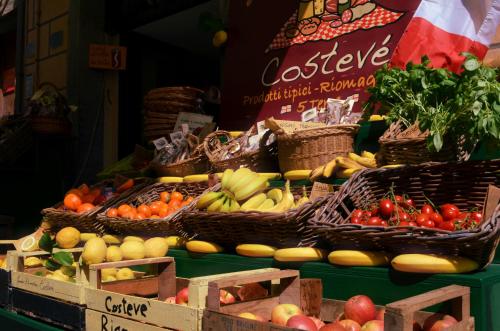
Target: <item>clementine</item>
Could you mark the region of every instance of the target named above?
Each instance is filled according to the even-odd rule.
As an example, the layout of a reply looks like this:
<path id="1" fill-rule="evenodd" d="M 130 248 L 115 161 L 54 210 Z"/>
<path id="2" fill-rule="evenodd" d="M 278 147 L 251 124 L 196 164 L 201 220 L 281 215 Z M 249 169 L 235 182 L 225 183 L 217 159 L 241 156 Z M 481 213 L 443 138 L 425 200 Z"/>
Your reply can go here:
<path id="1" fill-rule="evenodd" d="M 82 203 L 82 201 L 80 197 L 76 194 L 74 193 L 70 193 L 66 195 L 64 199 L 64 206 L 69 209 L 75 211 L 79 208 Z"/>

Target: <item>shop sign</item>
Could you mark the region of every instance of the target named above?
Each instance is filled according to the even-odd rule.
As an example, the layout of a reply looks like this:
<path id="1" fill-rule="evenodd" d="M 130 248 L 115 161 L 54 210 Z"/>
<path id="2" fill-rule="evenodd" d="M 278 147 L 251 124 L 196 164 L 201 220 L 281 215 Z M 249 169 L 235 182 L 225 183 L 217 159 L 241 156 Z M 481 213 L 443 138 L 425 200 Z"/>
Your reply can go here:
<path id="1" fill-rule="evenodd" d="M 121 70 L 126 70 L 126 62 L 127 48 L 122 46 L 110 45 L 106 45 L 90 44 L 89 51 L 89 67 L 96 69 Z"/>
<path id="2" fill-rule="evenodd" d="M 312 108 L 325 108 L 327 98 L 346 98 L 354 95 L 357 101 L 353 111 L 360 112 L 362 104 L 367 98 L 366 88 L 374 85 L 374 71 L 388 62 L 400 38 L 419 4 L 420 0 L 399 1 L 395 0 L 279 0 L 273 1 L 256 0 L 252 1 L 231 1 L 229 12 L 228 42 L 224 57 L 224 81 L 222 95 L 222 127 L 230 129 L 247 129 L 251 123 L 273 116 L 278 119 L 300 120 L 302 112 Z"/>

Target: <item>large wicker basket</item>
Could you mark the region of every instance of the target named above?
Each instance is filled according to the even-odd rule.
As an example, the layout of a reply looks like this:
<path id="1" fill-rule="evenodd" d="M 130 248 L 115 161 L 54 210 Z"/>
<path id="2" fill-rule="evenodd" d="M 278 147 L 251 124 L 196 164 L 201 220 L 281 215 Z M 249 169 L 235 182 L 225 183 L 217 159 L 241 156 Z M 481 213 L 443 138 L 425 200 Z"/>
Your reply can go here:
<path id="1" fill-rule="evenodd" d="M 271 245 L 279 248 L 296 247 L 307 247 L 314 246 L 317 241 L 315 235 L 309 226 L 308 221 L 313 218 L 316 210 L 328 200 L 328 196 L 304 204 L 298 208 L 282 213 L 259 212 L 253 211 L 243 212 L 243 211 L 227 213 L 209 212 L 194 209 L 186 211 L 183 221 L 184 227 L 190 235 L 199 239 L 214 242 L 227 247 L 233 247 L 237 245 L 246 243 Z M 297 197 L 302 195 L 303 187 L 296 187 L 291 190 Z M 221 189 L 219 184 L 210 189 L 215 190 Z"/>
<path id="2" fill-rule="evenodd" d="M 242 152 L 246 145 L 248 137 L 256 133 L 256 129 L 254 125 L 250 130 L 246 132 L 243 136 L 233 139 L 228 131 L 216 131 L 210 134 L 205 138 L 204 143 L 205 152 L 210 162 L 213 169 L 217 172 L 222 172 L 227 169 L 237 169 L 241 167 L 246 167 L 257 172 L 278 172 L 277 151 L 277 144 L 274 142 L 268 145 L 267 142 L 272 132 L 268 131 L 265 133 L 260 141 L 260 145 L 258 150 Z M 234 149 L 241 151 L 234 154 L 235 156 L 228 159 L 223 159 L 227 152 Z"/>
<path id="3" fill-rule="evenodd" d="M 280 131 L 277 132 L 279 166 L 282 173 L 293 170 L 313 169 L 326 163 L 338 156 L 345 156 L 353 150 L 354 137 L 360 125 L 343 124 L 325 127 L 308 129 L 296 131 L 290 134 Z"/>
<path id="4" fill-rule="evenodd" d="M 157 177 L 169 176 L 184 177 L 189 175 L 198 174 L 203 174 L 209 172 L 209 162 L 207 157 L 204 151 L 203 145 L 199 145 L 191 157 L 182 161 L 175 163 L 166 165 L 162 165 L 155 162 L 151 162 L 150 167 L 155 173 Z"/>
<path id="5" fill-rule="evenodd" d="M 163 236 L 177 234 L 187 237 L 188 235 L 183 229 L 181 221 L 184 216 L 185 211 L 193 208 L 197 200 L 196 198 L 200 195 L 208 188 L 207 183 L 174 183 L 170 184 L 164 183 L 156 183 L 142 189 L 134 194 L 125 197 L 102 209 L 97 218 L 100 224 L 114 232 L 124 235 L 139 235 L 147 237 L 158 236 Z M 105 214 L 109 208 L 116 208 L 122 204 L 128 204 L 137 207 L 142 204 L 147 204 L 159 200 L 161 192 L 167 191 L 172 192 L 174 190 L 180 192 L 185 196 L 191 196 L 195 198 L 191 204 L 164 218 L 156 219 L 151 218 L 140 220 L 132 220 L 120 217 L 109 217 Z"/>
<path id="6" fill-rule="evenodd" d="M 500 160 L 493 161 L 474 161 L 459 163 L 428 163 L 391 169 L 377 169 L 360 171 L 342 186 L 338 194 L 330 199 L 312 222 L 316 233 L 335 249 L 342 248 L 378 250 L 385 250 L 395 254 L 406 253 L 431 253 L 464 256 L 477 261 L 482 268 L 491 263 L 499 240 L 499 226 L 500 222 L 498 210 L 495 216 L 484 220 L 477 228 L 452 232 L 433 228 L 364 226 L 350 223 L 350 217 L 355 208 L 368 208 L 386 194 L 393 184 L 395 194 L 406 193 L 415 200 L 418 207 L 427 202 L 427 198 L 439 206 L 445 203 L 455 203 L 462 211 L 474 208 L 482 209 L 489 185 L 500 186 Z"/>
<path id="7" fill-rule="evenodd" d="M 102 224 L 97 221 L 97 216 L 100 211 L 115 203 L 117 201 L 132 194 L 136 191 L 142 189 L 150 181 L 144 180 L 138 182 L 136 179 L 134 187 L 133 187 L 119 195 L 117 195 L 107 201 L 102 205 L 97 206 L 92 210 L 82 213 L 77 213 L 73 211 L 65 209 L 62 201 L 52 207 L 43 209 L 41 212 L 47 222 L 50 224 L 51 232 L 57 232 L 59 229 L 70 226 L 77 228 L 81 232 L 93 232 L 103 234 L 105 229 Z M 102 188 L 106 186 L 112 185 L 114 181 L 110 179 L 106 179 L 92 186 L 91 188 Z"/>
<path id="8" fill-rule="evenodd" d="M 378 154 L 378 159 L 381 164 L 417 164 L 434 161 L 434 162 L 461 161 L 465 161 L 469 158 L 470 154 L 460 151 L 457 144 L 453 144 L 451 141 L 447 141 L 444 145 L 443 149 L 439 152 L 432 152 L 427 149 L 427 139 L 430 132 L 421 132 L 418 127 L 417 123 L 406 129 L 400 121 L 391 124 L 384 134 L 379 138 L 380 150 Z"/>

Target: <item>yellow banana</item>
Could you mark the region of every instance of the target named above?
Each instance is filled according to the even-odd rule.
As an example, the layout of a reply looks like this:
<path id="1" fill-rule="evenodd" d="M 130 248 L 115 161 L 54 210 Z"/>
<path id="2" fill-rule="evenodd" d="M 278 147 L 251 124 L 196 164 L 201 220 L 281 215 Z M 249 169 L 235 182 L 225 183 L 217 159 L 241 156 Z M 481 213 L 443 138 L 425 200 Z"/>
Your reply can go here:
<path id="1" fill-rule="evenodd" d="M 275 252 L 274 257 L 275 260 L 283 262 L 302 262 L 315 261 L 319 261 L 323 260 L 326 254 L 323 250 L 317 248 L 307 247 L 300 247 L 298 248 L 293 248 L 279 249 Z"/>
<path id="2" fill-rule="evenodd" d="M 303 195 L 295 204 L 295 208 L 297 208 L 306 203 L 310 201 L 309 197 L 307 196 L 307 192 L 305 186 L 303 186 Z"/>
<path id="3" fill-rule="evenodd" d="M 197 203 L 196 207 L 199 209 L 203 209 L 206 208 L 223 196 L 225 194 L 222 192 L 208 192 L 201 196 Z"/>
<path id="4" fill-rule="evenodd" d="M 277 188 L 274 188 L 267 192 L 267 198 L 268 198 L 272 199 L 275 203 L 279 203 L 282 200 L 283 196 L 283 192 L 282 190 Z"/>
<path id="5" fill-rule="evenodd" d="M 258 180 L 262 180 L 267 181 L 267 179 L 258 175 L 258 174 L 253 172 L 243 178 L 236 184 L 231 188 L 231 192 L 234 194 L 239 191 L 244 189 L 250 186 Z"/>
<path id="6" fill-rule="evenodd" d="M 233 199 L 227 198 L 224 202 L 222 206 L 220 207 L 219 212 L 225 213 L 230 211 L 231 200 Z"/>
<path id="7" fill-rule="evenodd" d="M 200 253 L 218 253 L 223 251 L 222 247 L 215 243 L 208 242 L 204 241 L 194 240 L 186 243 L 186 248 L 188 251 Z"/>
<path id="8" fill-rule="evenodd" d="M 332 176 L 336 169 L 337 165 L 337 161 L 334 159 L 333 159 L 324 166 L 323 175 L 323 177 L 328 178 L 329 178 Z"/>
<path id="9" fill-rule="evenodd" d="M 183 178 L 183 182 L 192 183 L 197 182 L 201 182 L 208 181 L 208 174 L 197 174 L 193 175 L 186 176 Z"/>
<path id="10" fill-rule="evenodd" d="M 365 167 L 355 161 L 352 160 L 346 157 L 337 157 L 335 160 L 340 167 L 348 169 L 350 168 L 357 169 L 361 169 Z"/>
<path id="11" fill-rule="evenodd" d="M 352 152 L 348 154 L 350 159 L 362 165 L 363 166 L 370 168 L 376 168 L 377 166 L 375 159 L 368 158 L 362 157 Z"/>
<path id="12" fill-rule="evenodd" d="M 372 115 L 370 115 L 369 120 L 370 121 L 381 121 L 385 119 L 385 116 L 380 115 L 376 114 Z"/>
<path id="13" fill-rule="evenodd" d="M 183 182 L 183 178 L 181 177 L 160 177 L 156 179 L 158 182 L 169 183 L 179 183 Z"/>
<path id="14" fill-rule="evenodd" d="M 331 252 L 328 256 L 329 263 L 340 265 L 347 266 L 380 266 L 389 264 L 389 259 L 387 255 L 383 252 L 376 252 L 353 250 L 339 250 Z"/>
<path id="15" fill-rule="evenodd" d="M 478 263 L 468 258 L 451 256 L 444 256 L 421 254 L 403 254 L 394 258 L 391 263 L 394 269 L 405 272 L 418 273 L 466 273 L 478 269 Z"/>
<path id="16" fill-rule="evenodd" d="M 277 180 L 281 179 L 282 176 L 281 173 L 259 173 L 259 175 L 265 177 L 269 180 Z"/>
<path id="17" fill-rule="evenodd" d="M 250 257 L 273 257 L 276 250 L 276 248 L 272 246 L 265 245 L 259 244 L 241 244 L 236 247 L 236 252 L 240 255 Z"/>
<path id="18" fill-rule="evenodd" d="M 266 194 L 265 193 L 262 193 L 255 195 L 248 200 L 241 206 L 241 210 L 244 211 L 246 211 L 255 209 L 261 205 L 267 198 Z"/>
<path id="19" fill-rule="evenodd" d="M 357 168 L 349 168 L 345 169 L 342 169 L 337 172 L 336 175 L 339 178 L 345 178 L 343 179 L 349 178 L 356 172 L 357 172 L 363 169 Z"/>
<path id="20" fill-rule="evenodd" d="M 223 189 L 227 189 L 229 183 L 234 172 L 232 169 L 226 169 L 223 174 L 222 177 L 221 184 L 221 188 Z"/>
<path id="21" fill-rule="evenodd" d="M 266 189 L 269 185 L 267 178 L 259 176 L 260 175 L 255 174 L 254 178 L 244 187 L 236 191 L 232 191 L 234 192 L 235 199 L 238 201 L 241 201 L 246 199 Z"/>
<path id="22" fill-rule="evenodd" d="M 266 212 L 273 208 L 275 205 L 274 201 L 271 199 L 267 199 L 255 210 L 262 211 L 266 211 Z"/>
<path id="23" fill-rule="evenodd" d="M 227 198 L 228 197 L 223 194 L 221 197 L 207 207 L 207 211 L 210 212 L 218 212 L 221 208 L 225 202 Z"/>
<path id="24" fill-rule="evenodd" d="M 376 155 L 368 151 L 363 151 L 361 155 L 363 157 L 374 159 L 376 158 Z"/>
<path id="25" fill-rule="evenodd" d="M 290 182 L 288 179 L 285 185 L 285 189 L 282 200 L 276 205 L 268 211 L 271 212 L 283 212 L 293 208 L 294 206 L 294 197 L 290 190 Z"/>
<path id="26" fill-rule="evenodd" d="M 250 169 L 246 168 L 240 168 L 235 171 L 234 172 L 228 184 L 227 185 L 227 190 L 234 192 L 234 186 L 237 185 L 240 180 L 244 179 L 253 172 Z"/>
<path id="27" fill-rule="evenodd" d="M 310 170 L 292 170 L 290 171 L 289 171 L 284 174 L 284 178 L 287 180 L 303 180 L 308 179 L 312 171 Z"/>
<path id="28" fill-rule="evenodd" d="M 387 168 L 391 169 L 392 168 L 396 168 L 404 166 L 403 164 L 394 164 L 390 165 L 385 165 L 380 168 Z"/>
<path id="29" fill-rule="evenodd" d="M 239 211 L 241 208 L 240 204 L 235 200 L 233 199 L 231 199 L 231 203 L 230 207 L 229 212 L 232 212 Z"/>
<path id="30" fill-rule="evenodd" d="M 324 172 L 325 166 L 326 165 L 322 165 L 312 170 L 311 174 L 310 172 L 309 180 L 311 181 L 315 181 L 321 177 L 322 177 Z"/>

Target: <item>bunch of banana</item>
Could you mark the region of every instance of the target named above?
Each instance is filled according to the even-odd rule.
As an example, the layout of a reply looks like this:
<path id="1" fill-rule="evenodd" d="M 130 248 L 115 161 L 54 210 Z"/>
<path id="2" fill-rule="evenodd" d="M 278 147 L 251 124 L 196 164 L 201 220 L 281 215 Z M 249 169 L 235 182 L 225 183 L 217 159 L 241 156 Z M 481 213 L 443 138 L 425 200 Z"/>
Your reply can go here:
<path id="1" fill-rule="evenodd" d="M 221 180 L 221 191 L 217 192 L 209 192 L 200 197 L 197 204 L 197 209 L 205 209 L 209 212 L 231 212 L 238 211 L 242 208 L 238 202 L 253 197 L 266 189 L 269 185 L 267 178 L 256 173 L 247 168 L 241 168 L 235 171 L 231 169 L 224 170 Z"/>
<path id="2" fill-rule="evenodd" d="M 370 168 L 377 168 L 376 159 L 376 155 L 367 151 L 363 151 L 361 155 L 353 153 L 349 153 L 348 157 L 337 157 L 326 164 L 318 167 L 311 172 L 310 177 L 310 181 L 315 181 L 321 178 L 330 178 L 335 175 L 338 178 L 348 178 L 361 169 Z"/>
<path id="3" fill-rule="evenodd" d="M 274 212 L 278 213 L 280 212 L 284 212 L 295 207 L 294 197 L 290 190 L 290 183 L 288 180 L 285 185 L 285 190 L 283 191 L 277 188 L 272 189 L 266 193 L 261 193 L 254 196 L 245 202 L 241 207 L 241 211 L 249 211 Z"/>

